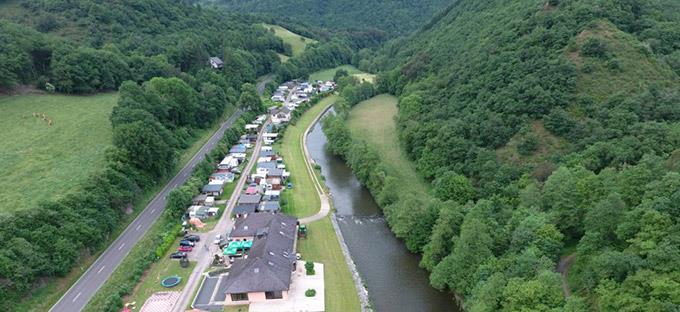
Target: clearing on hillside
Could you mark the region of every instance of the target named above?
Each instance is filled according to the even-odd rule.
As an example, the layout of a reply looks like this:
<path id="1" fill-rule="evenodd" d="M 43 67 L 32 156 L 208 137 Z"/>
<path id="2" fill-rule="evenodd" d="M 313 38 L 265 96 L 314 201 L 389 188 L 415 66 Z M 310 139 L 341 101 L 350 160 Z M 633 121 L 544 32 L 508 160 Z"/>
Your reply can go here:
<path id="1" fill-rule="evenodd" d="M 395 177 L 401 181 L 410 181 L 403 186 L 409 188 L 410 192 L 423 195 L 428 193 L 428 188 L 427 183 L 420 178 L 416 172 L 414 163 L 409 160 L 401 148 L 399 142 L 394 118 L 398 112 L 397 103 L 398 99 L 392 95 L 382 94 L 357 104 L 350 112 L 347 121 L 348 126 L 352 133 L 352 135 L 365 141 L 376 148 L 381 157 L 387 173 Z"/>
<path id="2" fill-rule="evenodd" d="M 356 77 L 362 81 L 374 82 L 375 78 L 375 75 L 368 73 L 362 71 L 351 65 L 343 65 L 334 68 L 322 70 L 310 74 L 309 79 L 311 81 L 321 80 L 325 81 L 328 80 L 332 80 L 338 70 L 343 69 L 347 71 L 349 75 Z"/>
<path id="3" fill-rule="evenodd" d="M 0 182 L 0 213 L 16 211 L 33 207 L 41 201 L 53 199 L 63 195 L 72 190 L 90 174 L 104 163 L 105 150 L 111 145 L 111 126 L 109 117 L 118 97 L 117 92 L 91 96 L 35 95 L 0 97 L 0 140 L 3 144 L 0 154 L 0 171 L 2 175 Z"/>
<path id="4" fill-rule="evenodd" d="M 290 31 L 278 25 L 264 24 L 263 26 L 268 29 L 273 29 L 276 36 L 282 39 L 284 43 L 290 44 L 292 48 L 292 52 L 293 56 L 297 56 L 303 52 L 307 44 L 316 42 L 317 41 L 297 34 Z M 289 57 L 282 54 L 278 54 L 282 62 L 285 62 Z"/>

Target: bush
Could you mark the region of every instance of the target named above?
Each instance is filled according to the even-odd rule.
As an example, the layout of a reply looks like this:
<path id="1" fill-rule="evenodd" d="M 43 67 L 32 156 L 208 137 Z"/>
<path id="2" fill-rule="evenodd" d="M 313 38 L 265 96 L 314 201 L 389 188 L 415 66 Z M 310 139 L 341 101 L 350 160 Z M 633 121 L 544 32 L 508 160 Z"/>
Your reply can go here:
<path id="1" fill-rule="evenodd" d="M 316 294 L 316 290 L 314 289 L 309 289 L 305 291 L 305 296 L 308 297 L 314 297 Z"/>
<path id="2" fill-rule="evenodd" d="M 306 274 L 309 275 L 315 275 L 314 264 L 313 262 L 307 261 L 305 264 Z"/>
<path id="3" fill-rule="evenodd" d="M 582 55 L 592 57 L 604 58 L 607 53 L 607 47 L 606 43 L 599 39 L 593 38 L 588 38 L 583 44 L 581 50 Z"/>
<path id="4" fill-rule="evenodd" d="M 520 141 L 517 147 L 519 154 L 524 156 L 528 156 L 532 154 L 537 150 L 539 143 L 537 138 L 534 134 L 530 132 L 523 136 Z"/>

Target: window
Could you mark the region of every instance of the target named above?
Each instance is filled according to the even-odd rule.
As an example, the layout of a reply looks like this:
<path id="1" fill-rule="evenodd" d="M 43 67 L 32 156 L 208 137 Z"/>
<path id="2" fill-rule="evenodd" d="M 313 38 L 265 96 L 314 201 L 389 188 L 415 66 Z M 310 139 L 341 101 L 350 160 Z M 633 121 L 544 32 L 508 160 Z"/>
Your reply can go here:
<path id="1" fill-rule="evenodd" d="M 231 294 L 231 300 L 234 301 L 247 301 L 248 299 L 248 294 L 246 293 L 233 293 L 235 294 Z"/>
<path id="2" fill-rule="evenodd" d="M 272 291 L 268 292 L 265 292 L 265 296 L 267 300 L 276 299 L 282 299 L 283 297 L 282 291 Z"/>

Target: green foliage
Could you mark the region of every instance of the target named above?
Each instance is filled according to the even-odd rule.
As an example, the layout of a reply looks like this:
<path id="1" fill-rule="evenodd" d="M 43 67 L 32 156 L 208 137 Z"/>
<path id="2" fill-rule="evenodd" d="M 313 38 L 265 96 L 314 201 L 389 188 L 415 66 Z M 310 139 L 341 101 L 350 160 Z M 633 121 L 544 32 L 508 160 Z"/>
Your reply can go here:
<path id="1" fill-rule="evenodd" d="M 49 78 L 59 92 L 74 93 L 90 93 L 102 90 L 116 90 L 123 81 L 130 79 L 141 82 L 157 76 L 165 77 L 179 75 L 179 71 L 193 74 L 208 67 L 208 56 L 218 56 L 225 61 L 223 80 L 228 84 L 220 87 L 239 88 L 243 82 L 254 81 L 257 76 L 272 72 L 280 62 L 276 54 L 284 52 L 285 48 L 281 40 L 261 27 L 250 27 L 256 21 L 249 17 L 231 15 L 227 16 L 215 11 L 205 10 L 187 3 L 161 0 L 144 0 L 134 4 L 87 0 L 74 3 L 64 0 L 42 0 L 38 1 L 26 1 L 14 6 L 15 14 L 0 21 L 0 74 L 0 87 L 9 87 L 34 81 L 42 75 Z M 34 31 L 34 27 L 48 35 Z"/>
<path id="2" fill-rule="evenodd" d="M 313 262 L 308 261 L 304 263 L 306 264 L 305 265 L 306 275 L 315 275 L 314 264 Z"/>
<path id="3" fill-rule="evenodd" d="M 678 1 L 665 0 L 651 1 L 480 1 L 465 0 L 456 2 L 436 16 L 415 35 L 387 43 L 382 50 L 361 61 L 362 67 L 381 70 L 376 89 L 400 96 L 397 123 L 400 140 L 422 176 L 432 183 L 436 195 L 443 200 L 458 198 L 461 189 L 477 202 L 465 206 L 437 203 L 437 212 L 429 235 L 408 233 L 428 205 L 385 189 L 375 192 L 393 231 L 408 244 L 414 238 L 425 243 L 421 265 L 431 271 L 431 285 L 463 297 L 466 311 L 555 311 L 674 310 L 680 305 L 672 290 L 677 280 L 680 250 L 677 237 L 680 195 L 677 157 L 680 141 L 671 138 L 680 131 L 677 109 L 679 81 L 677 38 L 680 20 Z M 352 150 L 353 141 L 337 120 L 329 120 L 326 128 L 332 152 Z M 576 257 L 566 285 L 579 296 L 564 300 L 560 275 L 552 273 L 564 252 Z M 549 150 L 543 143 L 548 135 L 523 126 L 540 122 L 560 140 L 559 146 Z M 523 157 L 520 161 L 498 157 L 511 140 Z M 351 107 L 351 100 L 338 103 L 339 107 Z M 384 187 L 399 182 L 385 178 Z M 542 171 L 540 180 L 533 179 L 537 170 Z"/>
<path id="4" fill-rule="evenodd" d="M 468 201 L 474 199 L 475 194 L 475 190 L 471 183 L 465 176 L 450 171 L 443 174 L 433 182 L 436 197 L 443 201 L 451 200 L 460 204 L 464 204 Z"/>
<path id="5" fill-rule="evenodd" d="M 245 83 L 241 88 L 241 94 L 238 101 L 238 106 L 243 109 L 251 111 L 255 113 L 263 113 L 265 110 L 261 99 L 254 85 L 249 83 Z"/>
<path id="6" fill-rule="evenodd" d="M 394 35 L 399 35 L 405 32 L 416 30 L 438 10 L 443 8 L 449 3 L 441 0 L 431 0 L 415 2 L 400 0 L 392 0 L 376 2 L 357 2 L 348 0 L 325 2 L 306 0 L 296 0 L 280 1 L 272 0 L 254 1 L 220 0 L 218 1 L 209 1 L 209 3 L 223 6 L 228 9 L 251 13 L 265 13 L 269 15 L 291 17 L 318 26 L 331 28 L 335 30 L 356 29 L 368 29 L 374 32 L 378 31 L 370 29 L 376 28 Z"/>
<path id="7" fill-rule="evenodd" d="M 606 43 L 601 40 L 594 38 L 588 38 L 583 44 L 581 48 L 581 54 L 585 56 L 593 57 L 602 58 L 606 57 L 608 50 Z"/>
<path id="8" fill-rule="evenodd" d="M 305 292 L 305 296 L 308 297 L 314 297 L 316 294 L 316 290 L 314 289 L 307 289 Z"/>

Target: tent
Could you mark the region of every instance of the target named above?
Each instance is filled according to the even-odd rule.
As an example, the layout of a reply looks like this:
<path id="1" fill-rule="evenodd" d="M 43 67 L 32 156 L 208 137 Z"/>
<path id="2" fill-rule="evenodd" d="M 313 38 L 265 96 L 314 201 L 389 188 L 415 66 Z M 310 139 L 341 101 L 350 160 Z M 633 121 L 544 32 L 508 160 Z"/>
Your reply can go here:
<path id="1" fill-rule="evenodd" d="M 223 254 L 229 256 L 236 256 L 240 250 L 243 251 L 251 248 L 253 243 L 251 239 L 246 241 L 234 241 L 230 242 L 228 246 L 224 248 Z"/>

